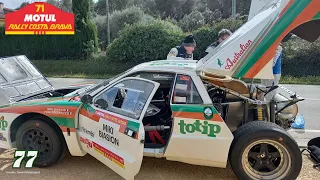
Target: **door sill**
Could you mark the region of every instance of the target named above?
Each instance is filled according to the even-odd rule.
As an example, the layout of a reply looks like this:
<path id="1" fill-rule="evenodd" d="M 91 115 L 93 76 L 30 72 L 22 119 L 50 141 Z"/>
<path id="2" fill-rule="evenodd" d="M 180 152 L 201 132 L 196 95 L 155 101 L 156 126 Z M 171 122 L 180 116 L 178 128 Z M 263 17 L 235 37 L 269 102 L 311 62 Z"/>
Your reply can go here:
<path id="1" fill-rule="evenodd" d="M 165 147 L 161 148 L 156 148 L 158 149 L 154 148 L 144 148 L 144 152 L 143 155 L 147 157 L 153 157 L 160 158 L 164 157 L 164 153 Z"/>

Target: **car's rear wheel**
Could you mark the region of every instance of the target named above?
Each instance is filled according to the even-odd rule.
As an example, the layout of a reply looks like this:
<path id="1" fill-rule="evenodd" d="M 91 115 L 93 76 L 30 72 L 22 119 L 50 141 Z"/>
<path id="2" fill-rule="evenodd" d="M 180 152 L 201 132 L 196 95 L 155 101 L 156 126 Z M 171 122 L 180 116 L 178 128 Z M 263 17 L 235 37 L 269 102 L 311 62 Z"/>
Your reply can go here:
<path id="1" fill-rule="evenodd" d="M 231 147 L 231 149 L 229 157 L 231 166 L 234 172 L 239 179 L 262 179 L 266 180 L 281 179 L 288 179 L 286 180 L 296 179 L 301 170 L 302 164 L 302 158 L 299 147 L 292 137 L 283 129 L 276 125 L 275 124 L 261 121 L 254 121 L 256 122 L 251 122 L 244 125 L 237 130 L 234 135 L 235 137 Z"/>
<path id="2" fill-rule="evenodd" d="M 42 120 L 38 118 L 30 120 L 23 123 L 19 128 L 17 132 L 16 137 L 17 150 L 29 150 L 38 151 L 38 155 L 34 162 L 33 166 L 40 167 L 45 167 L 50 166 L 57 162 L 63 155 L 66 147 L 63 138 L 58 134 L 56 130 L 47 123 Z"/>

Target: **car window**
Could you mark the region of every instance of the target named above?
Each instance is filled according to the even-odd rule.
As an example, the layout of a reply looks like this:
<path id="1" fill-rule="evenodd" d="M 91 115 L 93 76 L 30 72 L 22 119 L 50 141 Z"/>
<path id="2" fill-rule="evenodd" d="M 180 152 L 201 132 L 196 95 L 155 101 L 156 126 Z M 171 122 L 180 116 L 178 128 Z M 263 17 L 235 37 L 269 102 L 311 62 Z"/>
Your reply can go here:
<path id="1" fill-rule="evenodd" d="M 23 65 L 27 70 L 33 77 L 40 77 L 41 75 L 40 73 L 31 63 L 25 56 L 17 56 L 17 58 L 22 65 L 23 63 Z"/>
<path id="2" fill-rule="evenodd" d="M 95 103 L 101 108 L 105 110 L 120 114 L 134 119 L 139 119 L 142 111 L 154 87 L 153 83 L 141 80 L 125 80 L 118 83 L 101 94 L 95 99 Z M 104 106 L 99 104 L 102 99 L 109 105 L 105 108 L 103 108 Z"/>
<path id="3" fill-rule="evenodd" d="M 203 104 L 203 102 L 197 89 L 193 82 L 191 77 L 186 75 L 178 75 L 176 79 L 176 80 L 173 97 L 172 98 L 172 103 L 175 104 Z"/>
<path id="4" fill-rule="evenodd" d="M 152 72 L 140 71 L 142 72 L 138 72 L 131 75 L 133 77 L 137 77 L 141 78 L 146 79 L 160 83 L 160 85 L 155 94 L 153 97 L 152 101 L 164 101 L 167 96 L 169 95 L 171 90 L 172 90 L 176 73 L 160 72 Z"/>
<path id="5" fill-rule="evenodd" d="M 14 57 L 10 57 L 12 58 L 8 58 L 0 59 L 0 72 L 9 82 L 12 81 L 20 80 L 28 78 L 28 75 L 24 70 L 16 61 Z"/>

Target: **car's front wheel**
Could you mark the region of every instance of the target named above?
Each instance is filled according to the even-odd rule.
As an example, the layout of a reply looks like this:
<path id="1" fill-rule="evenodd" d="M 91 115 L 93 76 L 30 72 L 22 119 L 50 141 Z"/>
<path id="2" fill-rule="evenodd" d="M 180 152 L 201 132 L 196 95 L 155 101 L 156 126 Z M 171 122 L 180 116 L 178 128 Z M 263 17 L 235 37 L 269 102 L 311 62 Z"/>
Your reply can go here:
<path id="1" fill-rule="evenodd" d="M 45 167 L 50 166 L 57 162 L 63 155 L 66 147 L 63 138 L 58 134 L 56 130 L 43 120 L 38 118 L 37 118 L 26 121 L 19 128 L 16 134 L 16 140 L 17 150 L 27 150 L 38 151 L 38 154 L 35 160 L 33 165 L 37 167 Z"/>
<path id="2" fill-rule="evenodd" d="M 289 180 L 296 179 L 301 170 L 302 164 L 302 158 L 299 147 L 293 138 L 284 130 L 275 124 L 261 121 L 256 121 L 245 124 L 235 132 L 235 138 L 232 144 L 229 157 L 232 168 L 237 177 L 241 180 L 251 179 L 255 180 L 256 179 L 272 180 L 276 179 Z"/>

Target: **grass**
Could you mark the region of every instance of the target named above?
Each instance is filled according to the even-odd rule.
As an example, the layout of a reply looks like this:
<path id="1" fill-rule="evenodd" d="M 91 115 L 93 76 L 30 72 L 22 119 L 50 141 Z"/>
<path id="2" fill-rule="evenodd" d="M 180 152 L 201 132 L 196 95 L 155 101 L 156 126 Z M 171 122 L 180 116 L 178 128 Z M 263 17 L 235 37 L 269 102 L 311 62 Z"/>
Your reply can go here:
<path id="1" fill-rule="evenodd" d="M 285 76 L 281 78 L 280 83 L 285 84 L 296 84 L 313 85 L 320 85 L 320 76 L 314 76 L 298 77 L 289 76 Z"/>
<path id="2" fill-rule="evenodd" d="M 136 64 L 126 63 L 108 62 L 105 58 L 101 57 L 102 58 L 97 58 L 85 60 L 32 60 L 36 67 L 47 77 L 53 77 L 76 78 L 82 78 L 99 79 L 108 78 L 112 76 L 120 73 L 130 68 Z"/>
<path id="3" fill-rule="evenodd" d="M 98 58 L 91 59 L 85 60 L 34 60 L 32 61 L 36 66 L 46 77 L 65 78 L 77 78 L 98 79 L 103 79 L 111 77 L 124 71 L 132 67 L 137 64 L 127 63 L 120 63 L 108 62 L 103 56 Z M 320 76 L 295 77 L 288 75 L 282 75 L 280 82 L 282 84 L 303 84 L 316 85 L 320 85 Z"/>

